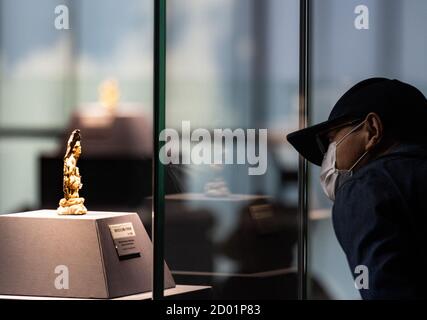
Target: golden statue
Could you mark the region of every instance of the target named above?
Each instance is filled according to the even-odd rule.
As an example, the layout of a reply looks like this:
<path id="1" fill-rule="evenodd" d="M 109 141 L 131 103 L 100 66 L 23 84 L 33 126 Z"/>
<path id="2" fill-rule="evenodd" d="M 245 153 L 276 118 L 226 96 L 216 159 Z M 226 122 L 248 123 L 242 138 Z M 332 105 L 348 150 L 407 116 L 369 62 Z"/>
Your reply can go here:
<path id="1" fill-rule="evenodd" d="M 82 188 L 81 177 L 77 166 L 77 162 L 81 154 L 81 141 L 80 130 L 76 128 L 72 133 L 68 141 L 67 148 L 64 158 L 63 176 L 63 186 L 64 198 L 60 199 L 58 210 L 57 208 L 57 213 L 61 215 L 83 215 L 87 213 L 87 210 L 84 204 L 85 199 L 79 196 L 79 190 Z"/>
<path id="2" fill-rule="evenodd" d="M 118 82 L 114 79 L 106 79 L 99 87 L 99 100 L 104 107 L 106 108 L 109 113 L 114 114 L 118 106 L 118 104 L 120 97 L 120 92 Z"/>

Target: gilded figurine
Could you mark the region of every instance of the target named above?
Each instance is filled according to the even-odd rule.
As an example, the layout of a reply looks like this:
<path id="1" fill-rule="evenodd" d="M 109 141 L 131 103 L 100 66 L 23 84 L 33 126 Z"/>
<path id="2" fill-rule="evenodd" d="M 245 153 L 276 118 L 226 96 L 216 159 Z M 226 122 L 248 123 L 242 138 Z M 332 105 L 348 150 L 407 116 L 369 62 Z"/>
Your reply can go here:
<path id="1" fill-rule="evenodd" d="M 64 157 L 63 178 L 63 186 L 64 198 L 60 199 L 58 210 L 57 208 L 57 213 L 61 215 L 83 215 L 87 213 L 87 210 L 84 204 L 85 199 L 79 196 L 79 191 L 82 187 L 81 178 L 77 164 L 77 162 L 81 154 L 81 141 L 80 130 L 78 128 L 72 132 L 67 144 L 67 149 Z"/>

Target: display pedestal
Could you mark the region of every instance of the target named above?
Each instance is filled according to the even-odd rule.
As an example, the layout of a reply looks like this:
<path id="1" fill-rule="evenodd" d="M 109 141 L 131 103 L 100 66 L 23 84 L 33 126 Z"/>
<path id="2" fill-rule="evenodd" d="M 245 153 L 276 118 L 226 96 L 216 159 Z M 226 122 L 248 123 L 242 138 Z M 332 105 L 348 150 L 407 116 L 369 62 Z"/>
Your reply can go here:
<path id="1" fill-rule="evenodd" d="M 164 300 L 207 300 L 212 298 L 212 287 L 208 286 L 180 285 L 176 285 L 175 288 L 166 289 L 164 292 Z M 0 299 L 7 300 L 83 300 L 80 298 L 68 298 L 54 297 L 32 296 L 24 296 L 0 295 Z M 152 291 L 143 293 L 125 296 L 109 299 L 110 300 L 152 300 Z M 96 299 L 83 299 L 86 300 L 98 300 Z"/>
<path id="2" fill-rule="evenodd" d="M 0 295 L 9 295 L 82 298 L 99 298 L 104 299 L 131 295 L 152 291 L 152 244 L 141 221 L 136 213 L 93 212 L 80 216 L 58 216 L 55 210 L 42 210 L 0 216 Z M 176 286 L 168 268 L 165 264 L 165 288 L 172 288 Z"/>

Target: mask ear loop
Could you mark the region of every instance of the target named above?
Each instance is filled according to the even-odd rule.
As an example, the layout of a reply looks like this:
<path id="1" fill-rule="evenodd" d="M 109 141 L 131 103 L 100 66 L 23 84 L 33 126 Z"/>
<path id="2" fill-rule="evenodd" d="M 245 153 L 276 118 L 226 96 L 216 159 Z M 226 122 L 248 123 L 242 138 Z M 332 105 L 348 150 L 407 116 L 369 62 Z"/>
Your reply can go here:
<path id="1" fill-rule="evenodd" d="M 368 149 L 367 151 L 365 151 L 363 155 L 354 163 L 348 171 L 352 171 L 354 167 L 358 164 L 369 151 Z"/>
<path id="2" fill-rule="evenodd" d="M 352 133 L 360 127 L 366 121 L 362 121 L 361 123 L 356 126 L 346 134 L 337 142 L 336 146 L 344 140 L 348 135 Z M 370 150 L 367 150 L 351 167 L 351 168 L 347 170 L 351 172 L 355 166 L 359 163 L 368 152 Z"/>
<path id="3" fill-rule="evenodd" d="M 365 121 L 362 122 L 356 126 L 346 134 L 338 141 L 336 145 L 338 146 L 345 138 L 356 130 L 363 124 L 364 124 Z"/>

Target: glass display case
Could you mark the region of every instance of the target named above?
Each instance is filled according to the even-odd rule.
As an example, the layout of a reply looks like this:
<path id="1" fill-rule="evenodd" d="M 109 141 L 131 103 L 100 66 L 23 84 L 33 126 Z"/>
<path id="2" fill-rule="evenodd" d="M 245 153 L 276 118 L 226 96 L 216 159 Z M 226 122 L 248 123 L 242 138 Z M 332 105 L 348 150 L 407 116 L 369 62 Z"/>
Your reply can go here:
<path id="1" fill-rule="evenodd" d="M 297 157 L 284 142 L 285 134 L 298 128 L 298 22 L 299 1 L 207 1 L 177 0 L 167 2 L 166 53 L 166 87 L 165 122 L 168 129 L 164 136 L 166 163 L 159 158 L 165 169 L 164 187 L 165 195 L 157 201 L 164 203 L 164 255 L 177 282 L 182 284 L 211 286 L 213 299 L 298 299 L 298 262 L 297 257 L 298 227 L 297 212 L 298 204 Z"/>

